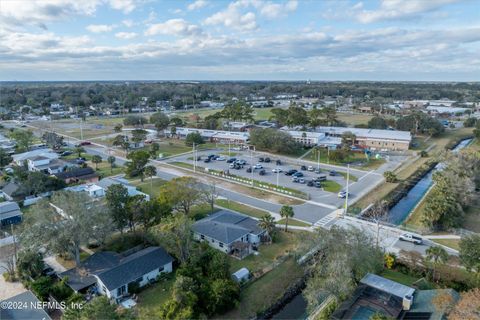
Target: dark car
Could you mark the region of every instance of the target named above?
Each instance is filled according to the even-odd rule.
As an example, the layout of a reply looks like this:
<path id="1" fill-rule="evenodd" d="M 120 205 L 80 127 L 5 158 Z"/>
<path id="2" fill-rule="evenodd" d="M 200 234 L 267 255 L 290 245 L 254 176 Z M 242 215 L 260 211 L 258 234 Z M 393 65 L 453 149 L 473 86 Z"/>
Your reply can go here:
<path id="1" fill-rule="evenodd" d="M 308 169 L 307 168 L 305 165 L 303 165 L 299 168 L 304 171 Z"/>
<path id="2" fill-rule="evenodd" d="M 250 167 L 246 169 L 246 171 L 247 173 L 251 173 L 252 171 L 252 167 Z"/>
<path id="3" fill-rule="evenodd" d="M 264 160 L 264 162 L 268 163 L 272 161 L 271 160 L 269 157 L 266 157 Z"/>
<path id="4" fill-rule="evenodd" d="M 294 169 L 290 169 L 292 170 L 285 171 L 285 175 L 290 176 L 296 173 L 298 171 Z"/>
<path id="5" fill-rule="evenodd" d="M 263 169 L 262 168 L 259 172 L 259 175 L 263 175 L 262 176 L 266 174 L 266 171 Z"/>
<path id="6" fill-rule="evenodd" d="M 211 161 L 212 159 L 215 160 L 216 155 L 212 154 L 211 154 L 209 155 L 208 156 L 208 157 Z"/>
<path id="7" fill-rule="evenodd" d="M 259 162 L 263 162 L 266 160 L 262 157 L 260 157 L 259 160 Z"/>
<path id="8" fill-rule="evenodd" d="M 73 154 L 73 152 L 71 151 L 66 150 L 68 151 L 63 151 L 61 154 L 61 156 L 67 156 Z"/>
<path id="9" fill-rule="evenodd" d="M 282 165 L 282 164 L 281 160 L 276 160 L 276 164 L 277 166 Z"/>
<path id="10" fill-rule="evenodd" d="M 231 158 L 227 160 L 227 163 L 232 163 L 236 161 L 238 159 L 234 158 Z"/>
<path id="11" fill-rule="evenodd" d="M 295 172 L 293 175 L 293 176 L 298 177 L 302 177 L 305 175 L 301 172 Z"/>
<path id="12" fill-rule="evenodd" d="M 196 160 L 199 161 L 202 159 L 201 155 L 200 157 L 199 155 Z"/>
<path id="13" fill-rule="evenodd" d="M 80 142 L 77 146 L 83 146 L 89 145 L 93 144 L 89 141 L 84 141 Z"/>
<path id="14" fill-rule="evenodd" d="M 338 173 L 334 170 L 331 170 L 329 173 L 330 176 L 336 176 L 337 174 Z"/>
<path id="15" fill-rule="evenodd" d="M 240 164 L 235 164 L 234 169 L 238 170 L 242 169 L 243 166 L 239 165 Z"/>
<path id="16" fill-rule="evenodd" d="M 307 186 L 312 187 L 314 186 L 314 181 L 311 180 L 307 182 Z"/>
<path id="17" fill-rule="evenodd" d="M 204 161 L 204 163 L 208 163 L 212 161 L 211 160 L 208 156 Z"/>

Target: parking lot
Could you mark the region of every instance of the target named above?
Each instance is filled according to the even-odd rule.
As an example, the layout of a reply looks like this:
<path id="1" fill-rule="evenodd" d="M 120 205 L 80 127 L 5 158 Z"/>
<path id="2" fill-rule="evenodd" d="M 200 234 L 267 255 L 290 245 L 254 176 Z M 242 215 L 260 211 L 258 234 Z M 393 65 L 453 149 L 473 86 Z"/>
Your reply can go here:
<path id="1" fill-rule="evenodd" d="M 338 191 L 330 192 L 323 190 L 326 182 L 322 182 L 322 189 L 309 182 L 322 176 L 328 180 L 337 183 L 340 190 L 345 190 L 346 182 L 344 175 L 346 168 L 340 168 L 323 164 L 319 164 L 320 172 L 316 172 L 318 165 L 308 161 L 300 161 L 293 159 L 260 153 L 256 153 L 247 151 L 232 151 L 230 157 L 226 154 L 222 152 L 221 154 L 214 150 L 198 152 L 197 156 L 200 160 L 197 161 L 197 166 L 214 170 L 221 171 L 248 179 L 252 179 L 275 185 L 292 189 L 301 191 L 310 195 L 310 200 L 333 208 L 337 208 L 343 204 L 345 200 L 338 197 Z M 356 170 L 351 170 L 351 175 L 355 177 L 350 181 L 350 199 L 353 199 L 362 190 L 367 187 L 364 183 L 371 183 L 382 178 L 378 175 L 370 174 L 364 171 Z M 193 154 L 188 154 L 169 159 L 169 162 L 181 162 L 193 164 Z M 298 178 L 299 182 L 293 182 L 293 177 L 284 173 L 293 169 L 298 170 L 303 176 Z M 236 166 L 228 161 L 231 157 L 237 160 L 242 160 L 246 163 L 240 166 Z M 209 155 L 221 156 L 221 159 L 205 162 Z M 330 171 L 336 171 L 336 175 L 331 175 Z M 274 169 L 278 169 L 282 172 L 273 172 Z M 281 164 L 277 164 L 277 160 L 281 160 Z M 248 168 L 253 168 L 250 173 Z M 352 180 L 359 180 L 357 183 Z"/>

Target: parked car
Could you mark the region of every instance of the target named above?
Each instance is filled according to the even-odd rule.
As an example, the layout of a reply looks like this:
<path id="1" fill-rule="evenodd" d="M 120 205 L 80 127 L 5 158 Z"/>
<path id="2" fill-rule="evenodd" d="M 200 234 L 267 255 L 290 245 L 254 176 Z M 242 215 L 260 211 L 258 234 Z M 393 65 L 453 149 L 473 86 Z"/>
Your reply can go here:
<path id="1" fill-rule="evenodd" d="M 315 180 L 314 185 L 316 188 L 321 188 L 322 186 L 320 181 L 316 181 Z"/>
<path id="2" fill-rule="evenodd" d="M 282 164 L 281 160 L 276 160 L 276 164 L 277 166 L 282 165 Z"/>
<path id="3" fill-rule="evenodd" d="M 258 163 L 258 165 L 257 163 L 254 167 L 254 169 L 263 169 L 263 165 L 262 165 Z"/>
<path id="4" fill-rule="evenodd" d="M 301 184 L 305 184 L 306 182 L 307 181 L 303 178 L 299 178 L 299 183 Z"/>
<path id="5" fill-rule="evenodd" d="M 312 187 L 314 186 L 314 181 L 313 180 L 309 180 L 307 183 L 307 186 Z"/>
<path id="6" fill-rule="evenodd" d="M 202 160 L 202 157 L 200 156 L 198 156 L 196 160 L 198 161 Z"/>
<path id="7" fill-rule="evenodd" d="M 246 160 L 240 159 L 236 161 L 237 163 L 241 165 L 245 165 L 247 163 Z"/>
<path id="8" fill-rule="evenodd" d="M 266 160 L 262 157 L 260 157 L 259 160 L 259 162 L 263 162 Z"/>
<path id="9" fill-rule="evenodd" d="M 299 168 L 304 171 L 308 169 L 307 168 L 305 165 L 303 165 Z"/>
<path id="10" fill-rule="evenodd" d="M 301 172 L 296 172 L 292 175 L 298 177 L 302 177 L 305 175 Z"/>
<path id="11" fill-rule="evenodd" d="M 341 191 L 338 193 L 338 197 L 341 198 L 346 198 L 348 194 L 349 197 L 350 195 L 350 193 L 348 193 L 345 191 Z"/>
<path id="12" fill-rule="evenodd" d="M 317 174 L 320 174 L 321 173 L 321 169 L 315 169 L 315 171 L 313 171 Z"/>
<path id="13" fill-rule="evenodd" d="M 262 176 L 266 174 L 266 173 L 265 169 L 261 169 L 259 172 L 259 175 L 263 175 Z"/>
<path id="14" fill-rule="evenodd" d="M 292 177 L 292 182 L 297 183 L 298 183 L 300 178 L 299 178 L 295 176 Z"/>
<path id="15" fill-rule="evenodd" d="M 205 160 L 204 158 L 204 163 L 208 163 L 212 161 L 211 160 L 208 156 Z"/>
<path id="16" fill-rule="evenodd" d="M 336 176 L 337 174 L 338 173 L 334 170 L 331 170 L 329 173 L 330 176 Z"/>
<path id="17" fill-rule="evenodd" d="M 264 162 L 268 163 L 272 161 L 271 160 L 269 157 L 266 157 L 264 160 Z"/>
<path id="18" fill-rule="evenodd" d="M 144 144 L 149 144 L 153 143 L 153 140 L 149 139 L 148 139 L 144 141 Z"/>
<path id="19" fill-rule="evenodd" d="M 280 173 L 284 171 L 280 168 L 275 168 L 271 170 L 273 171 L 271 172 L 276 173 Z"/>
<path id="20" fill-rule="evenodd" d="M 236 163 L 234 165 L 234 169 L 239 170 L 243 168 L 244 167 Z"/>
<path id="21" fill-rule="evenodd" d="M 252 171 L 252 167 L 250 167 L 246 169 L 246 171 L 247 173 L 251 173 Z"/>
<path id="22" fill-rule="evenodd" d="M 74 153 L 71 151 L 66 150 L 68 151 L 63 151 L 61 154 L 61 156 L 68 156 Z"/>
<path id="23" fill-rule="evenodd" d="M 314 171 L 314 167 L 312 166 L 308 166 L 307 170 L 310 171 Z"/>
<path id="24" fill-rule="evenodd" d="M 234 158 L 231 158 L 227 160 L 227 163 L 232 163 L 236 161 L 238 159 Z"/>
<path id="25" fill-rule="evenodd" d="M 218 157 L 217 156 L 215 160 L 218 161 L 224 161 L 227 159 L 225 157 L 219 156 Z"/>
<path id="26" fill-rule="evenodd" d="M 83 146 L 89 145 L 93 144 L 89 141 L 84 141 L 80 142 L 77 146 Z"/>
<path id="27" fill-rule="evenodd" d="M 327 176 L 325 175 L 320 175 L 322 176 L 318 176 L 314 179 L 317 181 L 325 181 L 327 180 Z"/>
<path id="28" fill-rule="evenodd" d="M 215 160 L 216 155 L 212 154 L 211 154 L 207 156 L 209 157 L 208 158 L 211 160 Z"/>
<path id="29" fill-rule="evenodd" d="M 285 175 L 290 176 L 296 173 L 298 171 L 294 169 L 292 169 L 287 171 L 286 170 Z"/>
<path id="30" fill-rule="evenodd" d="M 411 242 L 419 245 L 423 243 L 423 239 L 421 237 L 413 235 L 414 234 L 407 233 L 403 233 L 399 238 L 399 240 L 404 241 Z"/>

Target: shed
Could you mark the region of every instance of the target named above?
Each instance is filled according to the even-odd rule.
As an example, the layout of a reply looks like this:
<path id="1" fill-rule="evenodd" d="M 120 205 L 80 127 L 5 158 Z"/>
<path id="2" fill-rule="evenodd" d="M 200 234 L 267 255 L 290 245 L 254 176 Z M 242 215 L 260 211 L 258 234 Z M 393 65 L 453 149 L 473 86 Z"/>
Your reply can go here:
<path id="1" fill-rule="evenodd" d="M 234 273 L 232 275 L 233 280 L 239 283 L 241 282 L 248 281 L 250 277 L 250 273 L 248 269 L 244 267 L 240 269 Z"/>

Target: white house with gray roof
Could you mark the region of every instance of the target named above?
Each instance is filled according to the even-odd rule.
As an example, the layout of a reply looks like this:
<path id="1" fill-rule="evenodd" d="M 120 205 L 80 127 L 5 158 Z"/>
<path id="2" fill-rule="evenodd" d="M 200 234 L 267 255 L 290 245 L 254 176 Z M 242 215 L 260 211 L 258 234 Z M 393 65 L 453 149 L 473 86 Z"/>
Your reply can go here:
<path id="1" fill-rule="evenodd" d="M 95 253 L 82 262 L 80 266 L 66 271 L 58 275 L 61 278 L 68 277 L 67 284 L 76 292 L 84 292 L 92 290 L 117 302 L 123 296 L 129 293 L 128 285 L 135 283 L 142 287 L 155 280 L 161 273 L 171 273 L 173 269 L 172 265 L 173 259 L 162 247 L 148 247 L 134 253 L 128 254 L 120 254 L 108 251 Z"/>
<path id="2" fill-rule="evenodd" d="M 242 253 L 250 253 L 251 248 L 259 245 L 262 240 L 262 236 L 265 236 L 266 231 L 258 226 L 258 221 L 248 216 L 226 210 L 222 210 L 196 222 L 192 227 L 195 239 L 199 241 L 205 241 L 212 247 L 228 254 L 235 254 L 236 250 L 245 251 Z M 242 258 L 245 254 L 239 254 Z"/>

